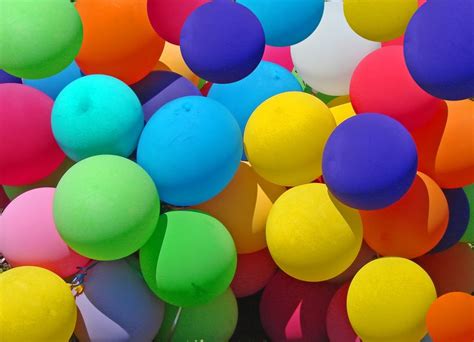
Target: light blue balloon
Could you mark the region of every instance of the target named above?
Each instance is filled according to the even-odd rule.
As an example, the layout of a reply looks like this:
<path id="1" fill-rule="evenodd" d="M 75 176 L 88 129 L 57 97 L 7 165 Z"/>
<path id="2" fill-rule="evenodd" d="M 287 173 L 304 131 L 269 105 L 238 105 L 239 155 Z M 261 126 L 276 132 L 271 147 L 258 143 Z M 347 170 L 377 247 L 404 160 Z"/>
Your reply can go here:
<path id="1" fill-rule="evenodd" d="M 52 127 L 53 133 L 59 145 L 69 158 L 78 161 L 94 155 L 109 154 L 127 157 L 131 155 L 137 146 L 138 140 L 144 125 L 144 116 L 140 102 L 135 93 L 123 82 L 113 77 L 104 75 L 91 75 L 77 79 L 64 88 L 55 101 L 52 113 Z"/>
<path id="2" fill-rule="evenodd" d="M 49 96 L 54 100 L 62 90 L 69 84 L 73 81 L 83 76 L 76 63 L 73 61 L 69 66 L 57 74 L 53 75 L 53 76 L 41 79 L 23 79 L 23 84 L 33 87 L 43 92 Z"/>
<path id="3" fill-rule="evenodd" d="M 208 200 L 223 190 L 233 177 L 239 165 L 243 147 L 241 134 L 238 124 L 228 109 L 216 101 L 205 97 L 197 96 L 188 96 L 171 101 L 159 109 L 151 118 L 146 125 L 140 138 L 137 153 L 137 161 L 152 177 L 160 194 L 162 200 L 172 205 L 185 206 L 195 205 Z"/>
<path id="4" fill-rule="evenodd" d="M 293 45 L 302 41 L 306 38 L 316 29 L 320 22 L 324 9 L 324 0 L 237 0 L 237 2 L 247 7 L 257 16 L 263 27 L 267 45 L 276 46 L 288 46 Z"/>

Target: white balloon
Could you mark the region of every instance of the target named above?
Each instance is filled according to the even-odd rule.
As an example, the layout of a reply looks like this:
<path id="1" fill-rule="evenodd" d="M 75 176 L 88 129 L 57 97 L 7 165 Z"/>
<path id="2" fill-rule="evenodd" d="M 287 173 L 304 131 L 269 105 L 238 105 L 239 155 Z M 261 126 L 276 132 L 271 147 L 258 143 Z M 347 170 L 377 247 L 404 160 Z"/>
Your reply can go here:
<path id="1" fill-rule="evenodd" d="M 356 34 L 349 26 L 344 15 L 342 2 L 326 2 L 322 19 L 316 30 L 305 40 L 291 47 L 291 54 L 296 70 L 305 82 L 315 90 L 330 95 L 349 95 L 350 80 L 355 69 L 361 60 L 369 53 L 381 47 L 380 43 L 367 40 Z"/>

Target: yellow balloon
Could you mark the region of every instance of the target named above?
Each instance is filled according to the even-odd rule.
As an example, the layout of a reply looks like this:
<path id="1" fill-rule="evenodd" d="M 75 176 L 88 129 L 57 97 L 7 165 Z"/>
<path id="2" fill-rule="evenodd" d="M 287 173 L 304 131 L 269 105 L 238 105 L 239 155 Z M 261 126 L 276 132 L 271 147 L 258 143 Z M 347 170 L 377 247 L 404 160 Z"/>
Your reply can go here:
<path id="1" fill-rule="evenodd" d="M 356 114 L 353 108 L 351 102 L 333 107 L 330 108 L 331 111 L 333 115 L 337 125 L 339 125 L 344 121 L 351 117 L 355 116 Z"/>
<path id="2" fill-rule="evenodd" d="M 396 38 L 404 34 L 409 21 L 418 7 L 418 0 L 344 0 L 344 13 L 347 21 L 353 30 L 361 36 L 369 40 L 380 42 L 388 41 Z"/>
<path id="3" fill-rule="evenodd" d="M 275 262 L 284 272 L 297 279 L 311 282 L 328 280 L 337 276 L 347 269 L 355 259 L 361 247 L 362 239 L 362 223 L 358 211 L 342 204 L 330 194 L 325 184 L 312 183 L 295 187 L 287 191 L 274 203 L 267 220 L 266 236 L 269 250 Z"/>
<path id="4" fill-rule="evenodd" d="M 179 46 L 166 42 L 162 53 L 159 61 L 162 64 L 158 64 L 158 70 L 163 70 L 162 63 L 170 70 L 181 75 L 191 81 L 193 84 L 198 85 L 199 81 L 199 77 L 194 74 L 189 68 L 186 64 L 182 56 Z"/>
<path id="5" fill-rule="evenodd" d="M 10 341 L 21 342 L 25 341 L 52 342 L 67 342 L 73 334 L 77 312 L 74 298 L 68 285 L 58 276 L 54 273 L 42 268 L 30 266 L 24 266 L 12 269 L 0 274 L 0 340 L 6 342 Z"/>
<path id="6" fill-rule="evenodd" d="M 430 277 L 419 265 L 407 259 L 396 257 L 384 257 L 370 262 L 360 269 L 351 282 L 348 293 L 347 302 L 347 309 L 350 322 L 355 331 L 364 342 L 419 342 L 427 332 L 425 318 L 431 304 L 436 298 L 436 290 Z"/>
<path id="7" fill-rule="evenodd" d="M 314 96 L 301 92 L 286 92 L 274 96 L 260 104 L 251 115 L 246 126 L 244 136 L 244 145 L 247 157 L 256 172 L 270 182 L 281 185 L 292 186 L 308 183 L 318 178 L 322 173 L 322 152 L 325 144 L 336 125 L 333 117 L 328 107 L 320 100 Z"/>
<path id="8" fill-rule="evenodd" d="M 238 170 L 233 179 L 225 189 L 218 195 L 212 199 L 195 207 L 195 208 L 206 212 L 221 221 L 230 232 L 234 240 L 238 253 L 252 253 L 260 250 L 266 247 L 265 230 L 266 220 L 269 212 L 273 204 L 279 196 L 285 192 L 286 188 L 281 186 L 270 183 L 257 175 L 249 164 L 245 162 L 241 162 Z"/>

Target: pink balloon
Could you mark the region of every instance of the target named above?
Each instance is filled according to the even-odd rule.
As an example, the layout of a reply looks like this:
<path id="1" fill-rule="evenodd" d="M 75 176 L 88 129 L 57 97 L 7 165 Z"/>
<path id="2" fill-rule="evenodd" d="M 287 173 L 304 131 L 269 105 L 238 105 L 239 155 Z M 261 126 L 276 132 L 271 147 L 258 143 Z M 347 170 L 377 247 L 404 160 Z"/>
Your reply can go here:
<path id="1" fill-rule="evenodd" d="M 293 62 L 291 58 L 290 48 L 289 46 L 283 47 L 277 47 L 266 45 L 265 47 L 264 54 L 262 60 L 275 63 L 291 71 L 292 71 L 294 67 Z"/>
<path id="2" fill-rule="evenodd" d="M 62 277 L 67 277 L 77 272 L 77 267 L 85 265 L 90 259 L 79 255 L 70 249 L 57 232 L 53 217 L 53 203 L 55 188 L 37 188 L 24 193 L 12 201 L 6 208 L 1 217 L 0 240 L 0 249 L 7 260 L 12 266 L 38 266 L 54 272 Z"/>
<path id="3" fill-rule="evenodd" d="M 51 112 L 53 104 L 53 100 L 43 93 L 31 87 L 22 84 L 6 83 L 0 85 L 0 184 L 15 186 L 31 184 L 46 177 L 59 167 L 65 157 L 53 137 L 51 126 Z"/>
<path id="4" fill-rule="evenodd" d="M 350 283 L 346 283 L 338 289 L 331 300 L 327 311 L 326 322 L 326 326 L 328 337 L 331 342 L 353 342 L 357 341 L 357 336 L 351 325 L 348 317 L 346 301 L 347 299 L 347 295 Z"/>

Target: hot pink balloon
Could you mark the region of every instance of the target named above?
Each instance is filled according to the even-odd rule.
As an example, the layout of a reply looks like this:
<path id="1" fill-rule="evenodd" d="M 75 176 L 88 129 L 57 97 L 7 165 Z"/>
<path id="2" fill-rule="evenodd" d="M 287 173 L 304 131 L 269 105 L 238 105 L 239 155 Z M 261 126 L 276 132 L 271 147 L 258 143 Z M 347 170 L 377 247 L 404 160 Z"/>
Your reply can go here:
<path id="1" fill-rule="evenodd" d="M 334 295 L 328 307 L 326 318 L 326 326 L 328 337 L 331 342 L 355 342 L 359 340 L 351 325 L 348 317 L 346 301 L 347 301 L 347 295 L 350 283 L 348 282 L 339 288 Z"/>
<path id="2" fill-rule="evenodd" d="M 289 46 L 283 47 L 277 47 L 266 45 L 265 47 L 264 54 L 262 60 L 274 63 L 279 65 L 291 71 L 292 71 L 294 67 L 293 62 L 291 58 L 290 48 Z"/>
<path id="3" fill-rule="evenodd" d="M 0 218 L 0 249 L 7 260 L 13 267 L 20 266 L 38 266 L 54 272 L 62 277 L 67 277 L 77 272 L 77 268 L 86 265 L 89 259 L 79 255 L 70 249 L 57 232 L 53 217 L 53 201 L 55 188 L 37 188 L 24 193 L 15 199 L 8 205 Z"/>

